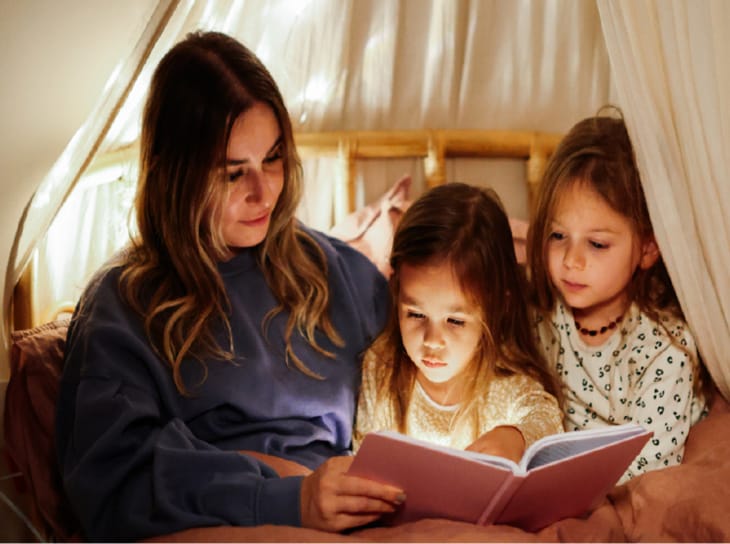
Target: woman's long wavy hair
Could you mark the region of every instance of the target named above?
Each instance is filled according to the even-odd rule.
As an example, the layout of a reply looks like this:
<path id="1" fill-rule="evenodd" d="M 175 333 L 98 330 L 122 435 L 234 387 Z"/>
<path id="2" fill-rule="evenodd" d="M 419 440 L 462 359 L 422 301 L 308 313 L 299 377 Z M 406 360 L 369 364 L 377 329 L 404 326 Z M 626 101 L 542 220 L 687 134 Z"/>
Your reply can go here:
<path id="1" fill-rule="evenodd" d="M 548 162 L 541 183 L 529 229 L 527 243 L 528 274 L 532 288 L 532 302 L 545 317 L 552 311 L 558 295 L 550 279 L 547 263 L 547 248 L 552 229 L 552 219 L 560 199 L 577 183 L 585 184 L 596 192 L 611 208 L 629 221 L 640 243 L 653 240 L 654 233 L 634 154 L 634 150 L 620 110 L 612 106 L 604 106 L 595 116 L 584 119 L 573 126 L 560 143 Z M 640 310 L 660 324 L 662 315 L 668 315 L 684 321 L 684 316 L 661 254 L 654 265 L 645 270 L 638 266 L 627 287 L 629 299 L 637 304 Z M 695 388 L 699 391 L 707 380 L 703 377 L 700 364 L 695 364 Z M 674 337 L 667 332 L 669 339 Z"/>
<path id="2" fill-rule="evenodd" d="M 138 235 L 134 238 L 120 280 L 121 297 L 144 319 L 145 332 L 158 355 L 170 365 L 178 391 L 187 395 L 188 388 L 181 376 L 181 363 L 187 357 L 199 362 L 207 376 L 206 358 L 234 360 L 234 349 L 229 319 L 229 303 L 217 264 L 234 256 L 222 237 L 221 219 L 229 188 L 224 174 L 227 146 L 233 122 L 257 102 L 271 107 L 281 129 L 284 176 L 283 189 L 273 211 L 267 238 L 256 248 L 259 264 L 279 305 L 266 319 L 281 311 L 289 312 L 285 336 L 287 357 L 302 371 L 316 377 L 292 351 L 291 338 L 295 331 L 301 332 L 315 350 L 330 355 L 316 343 L 314 331 L 319 327 L 335 345 L 343 345 L 327 314 L 329 300 L 326 260 L 319 246 L 299 227 L 294 215 L 301 196 L 301 165 L 295 147 L 290 119 L 277 85 L 268 70 L 252 52 L 230 36 L 215 32 L 191 33 L 167 53 L 156 68 L 144 111 L 140 148 L 140 175 L 135 204 Z M 228 344 L 221 345 L 215 332 L 223 329 L 227 334 Z"/>
<path id="3" fill-rule="evenodd" d="M 460 183 L 448 183 L 429 190 L 412 204 L 404 214 L 396 230 L 390 262 L 393 272 L 390 278 L 392 307 L 388 324 L 373 345 L 378 361 L 377 371 L 378 397 L 382 402 L 390 402 L 399 430 L 405 433 L 405 421 L 418 369 L 405 352 L 399 325 L 398 314 L 400 287 L 400 272 L 403 265 L 418 266 L 441 263 L 449 263 L 465 294 L 481 309 L 482 337 L 473 359 L 463 373 L 464 396 L 453 423 L 454 428 L 472 423 L 478 426 L 479 408 L 484 401 L 489 381 L 496 375 L 527 374 L 538 380 L 549 393 L 559 396 L 559 388 L 536 344 L 528 310 L 523 270 L 517 263 L 509 222 L 499 198 L 494 191 Z"/>

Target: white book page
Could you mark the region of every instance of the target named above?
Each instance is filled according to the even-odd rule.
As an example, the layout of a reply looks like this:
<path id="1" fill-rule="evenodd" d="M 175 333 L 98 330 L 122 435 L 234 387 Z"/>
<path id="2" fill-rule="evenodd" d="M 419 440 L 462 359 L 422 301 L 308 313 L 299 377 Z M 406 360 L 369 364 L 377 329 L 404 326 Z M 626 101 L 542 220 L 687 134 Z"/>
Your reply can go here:
<path id="1" fill-rule="evenodd" d="M 493 465 L 510 471 L 516 473 L 522 473 L 520 466 L 509 459 L 477 452 L 457 449 L 414 438 L 394 431 L 379 431 L 375 433 L 401 442 L 415 444 L 428 449 L 445 453 L 450 455 Z"/>
<path id="2" fill-rule="evenodd" d="M 573 431 L 547 436 L 533 443 L 526 451 L 520 464 L 525 471 L 557 461 L 576 456 L 626 438 L 638 435 L 646 432 L 644 428 L 636 424 L 624 424 L 595 429 L 580 431 Z"/>

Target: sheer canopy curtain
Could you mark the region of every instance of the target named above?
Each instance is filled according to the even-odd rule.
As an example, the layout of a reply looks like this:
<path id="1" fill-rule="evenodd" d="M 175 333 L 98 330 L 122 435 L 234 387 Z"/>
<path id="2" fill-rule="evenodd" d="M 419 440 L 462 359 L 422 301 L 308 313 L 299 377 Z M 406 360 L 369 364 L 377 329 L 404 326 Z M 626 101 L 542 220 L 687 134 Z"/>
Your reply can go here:
<path id="1" fill-rule="evenodd" d="M 725 0 L 686 1 L 682 0 L 650 0 L 617 2 L 600 0 L 598 5 L 616 88 L 635 147 L 657 239 L 688 321 L 696 336 L 701 354 L 716 384 L 726 399 L 730 399 L 730 65 L 730 3 Z"/>
<path id="2" fill-rule="evenodd" d="M 164 30 L 157 33 L 157 40 L 124 101 L 112 118 L 99 152 L 108 153 L 135 143 L 139 134 L 141 112 L 151 74 L 163 53 L 192 29 L 215 29 L 231 34 L 255 51 L 272 73 L 281 88 L 296 131 L 450 129 L 529 130 L 565 133 L 578 119 L 592 114 L 612 97 L 609 64 L 595 2 L 555 0 L 178 0 Z M 60 301 L 75 300 L 86 281 L 119 239 L 119 229 L 100 228 L 109 217 L 126 218 L 126 210 L 110 210 L 106 206 L 129 206 L 128 199 L 108 197 L 115 192 L 82 181 L 75 190 L 89 193 L 73 201 L 96 211 L 83 228 L 93 233 L 68 249 L 64 268 L 56 267 L 49 246 L 55 237 L 43 238 L 46 229 L 27 231 L 36 247 L 40 245 L 35 285 L 43 285 L 33 303 L 37 316 Z M 337 161 L 323 159 L 304 162 L 305 192 L 299 215 L 304 222 L 326 231 L 342 213 L 343 195 Z M 413 174 L 416 194 L 424 172 L 419 160 L 399 160 L 388 163 L 365 161 L 359 167 L 359 204 L 371 202 L 405 173 Z M 466 163 L 448 165 L 449 179 L 495 184 L 498 191 L 525 184 L 524 164 L 487 165 Z M 526 196 L 523 200 L 507 198 L 505 202 L 509 213 L 524 218 Z M 76 232 L 81 223 L 53 225 L 60 232 Z M 69 175 L 55 184 L 66 190 L 74 178 Z M 513 177 L 501 181 L 503 170 Z M 115 236 L 113 243 L 104 237 Z"/>

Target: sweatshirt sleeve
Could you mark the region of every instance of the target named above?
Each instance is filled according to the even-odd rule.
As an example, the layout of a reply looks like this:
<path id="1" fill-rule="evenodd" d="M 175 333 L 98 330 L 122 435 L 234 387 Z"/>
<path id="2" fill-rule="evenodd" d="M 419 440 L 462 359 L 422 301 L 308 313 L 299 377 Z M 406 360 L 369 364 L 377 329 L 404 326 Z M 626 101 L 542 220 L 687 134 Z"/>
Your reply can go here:
<path id="1" fill-rule="evenodd" d="M 109 379 L 89 378 L 80 383 L 74 405 L 77 416 L 67 425 L 67 418 L 60 417 L 59 434 L 66 434 L 66 445 L 61 451 L 65 488 L 91 541 L 100 541 L 112 538 L 130 541 L 196 526 L 281 524 L 299 525 L 299 494 L 302 478 L 278 478 L 275 472 L 262 462 L 237 452 L 220 450 L 194 437 L 179 418 L 162 424 L 159 406 L 143 392 Z"/>
<path id="2" fill-rule="evenodd" d="M 77 316 L 70 329 L 57 409 L 56 435 L 61 473 L 65 491 L 83 527 L 86 538 L 92 541 L 118 540 L 131 541 L 198 526 L 281 524 L 300 526 L 300 502 L 301 477 L 281 478 L 265 463 L 232 449 L 223 449 L 197 437 L 177 413 L 182 403 L 196 403 L 195 397 L 183 397 L 175 390 L 168 368 L 154 357 L 142 334 L 121 317 L 122 313 L 110 297 L 97 300 L 87 315 Z"/>

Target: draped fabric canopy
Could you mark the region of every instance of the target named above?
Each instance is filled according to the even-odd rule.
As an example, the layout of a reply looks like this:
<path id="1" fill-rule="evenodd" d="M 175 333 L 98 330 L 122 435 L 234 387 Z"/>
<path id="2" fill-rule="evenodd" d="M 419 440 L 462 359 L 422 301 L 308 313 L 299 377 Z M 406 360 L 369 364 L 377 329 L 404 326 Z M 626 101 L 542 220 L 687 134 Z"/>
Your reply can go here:
<path id="1" fill-rule="evenodd" d="M 726 396 L 730 393 L 730 362 L 721 359 L 730 337 L 730 324 L 724 311 L 730 301 L 727 255 L 729 105 L 720 99 L 729 95 L 730 77 L 723 56 L 728 50 L 728 5 L 721 0 L 703 2 L 650 0 L 633 1 L 513 0 L 159 0 L 143 36 L 108 86 L 108 97 L 80 131 L 36 195 L 18 235 L 7 284 L 14 285 L 35 248 L 39 305 L 74 298 L 91 272 L 126 236 L 126 227 L 119 228 L 129 206 L 134 185 L 134 165 L 112 162 L 94 172 L 85 172 L 88 156 L 108 154 L 137 141 L 140 113 L 152 71 L 163 54 L 186 33 L 199 28 L 226 31 L 250 47 L 270 69 L 285 97 L 296 131 L 436 128 L 565 131 L 609 101 L 622 107 L 636 148 L 659 241 L 690 324 L 695 329 L 705 361 Z M 337 194 L 332 166 L 320 161 L 305 163 L 305 199 L 299 217 L 317 228 L 332 225 Z M 404 172 L 418 174 L 419 166 L 408 162 L 364 166 L 360 203 L 371 201 Z M 499 169 L 524 179 L 524 172 L 511 166 L 453 165 L 449 179 L 499 178 Z M 71 231 L 94 233 L 70 255 L 54 253 L 54 236 Z M 524 197 L 506 192 L 502 196 L 511 215 L 525 215 Z M 82 213 L 62 212 L 46 238 L 48 225 L 65 199 L 67 210 L 86 210 Z M 44 262 L 54 262 L 54 275 L 48 272 Z M 121 219 L 110 223 L 110 213 Z"/>
<path id="2" fill-rule="evenodd" d="M 674 0 L 651 2 L 615 2 L 600 0 L 599 6 L 617 92 L 634 145 L 656 237 L 687 319 L 694 332 L 705 363 L 724 398 L 730 399 L 730 212 L 730 66 L 726 58 L 730 48 L 730 4 L 724 0 L 708 0 L 701 2 Z"/>

